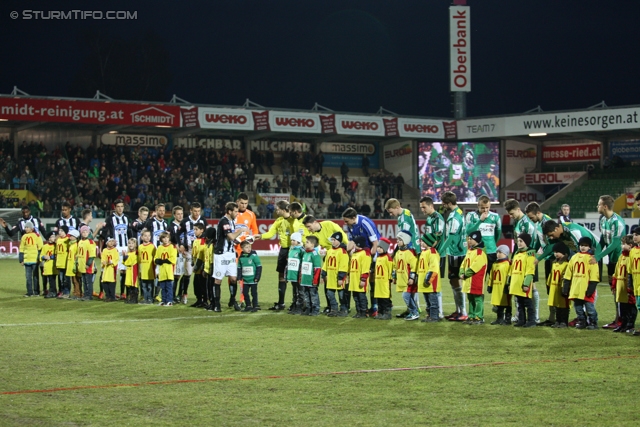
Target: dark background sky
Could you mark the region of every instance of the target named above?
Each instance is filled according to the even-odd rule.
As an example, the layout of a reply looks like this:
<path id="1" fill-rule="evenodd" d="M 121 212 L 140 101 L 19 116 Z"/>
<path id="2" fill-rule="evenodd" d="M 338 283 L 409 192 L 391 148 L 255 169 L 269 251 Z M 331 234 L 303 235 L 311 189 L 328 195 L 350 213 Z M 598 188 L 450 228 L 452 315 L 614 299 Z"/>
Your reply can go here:
<path id="1" fill-rule="evenodd" d="M 0 71 L 0 93 L 9 93 L 15 85 L 32 95 L 91 97 L 98 88 L 119 99 L 169 100 L 173 93 L 191 102 L 222 105 L 241 105 L 246 98 L 268 107 L 310 109 L 315 101 L 336 111 L 375 112 L 381 106 L 400 114 L 442 117 L 452 117 L 448 75 L 448 0 L 355 1 L 345 0 L 261 0 L 60 2 L 3 0 L 0 4 L 0 37 L 2 48 Z M 640 0 L 567 1 L 553 0 L 470 0 L 472 37 L 472 91 L 468 96 L 468 116 L 520 113 L 540 105 L 545 111 L 584 108 L 604 100 L 609 106 L 640 104 L 640 32 L 638 28 Z M 137 10 L 137 20 L 120 21 L 11 19 L 10 11 L 45 10 Z M 99 71 L 100 60 L 106 65 L 102 76 Z"/>

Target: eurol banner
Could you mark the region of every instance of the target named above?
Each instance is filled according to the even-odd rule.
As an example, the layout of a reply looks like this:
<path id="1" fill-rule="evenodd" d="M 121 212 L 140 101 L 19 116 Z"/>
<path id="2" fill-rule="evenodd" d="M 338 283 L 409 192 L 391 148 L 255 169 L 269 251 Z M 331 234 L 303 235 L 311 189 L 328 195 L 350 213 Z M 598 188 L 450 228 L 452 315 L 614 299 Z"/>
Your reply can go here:
<path id="1" fill-rule="evenodd" d="M 363 156 L 367 156 L 369 160 L 369 168 L 379 169 L 379 146 L 377 142 L 360 143 L 332 142 L 323 142 L 320 146 L 320 150 L 323 154 L 325 159 L 324 164 L 325 167 L 333 167 L 340 168 L 343 162 L 350 168 L 361 168 L 362 164 Z"/>
<path id="2" fill-rule="evenodd" d="M 609 155 L 610 159 L 617 156 L 621 158 L 625 161 L 636 161 L 640 160 L 640 140 L 627 140 L 625 141 L 611 141 L 609 144 Z"/>

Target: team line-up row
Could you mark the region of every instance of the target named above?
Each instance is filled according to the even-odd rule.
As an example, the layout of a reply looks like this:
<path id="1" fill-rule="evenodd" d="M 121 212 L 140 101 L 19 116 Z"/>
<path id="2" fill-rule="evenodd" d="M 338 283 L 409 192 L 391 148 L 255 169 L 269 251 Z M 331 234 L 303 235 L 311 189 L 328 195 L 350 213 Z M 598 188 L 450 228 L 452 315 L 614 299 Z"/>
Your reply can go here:
<path id="1" fill-rule="evenodd" d="M 373 257 L 363 236 L 354 236 L 355 250 L 350 254 L 342 241 L 344 232 L 340 230 L 332 234 L 329 240 L 331 245 L 322 262 L 316 236 L 307 236 L 303 247 L 301 233 L 292 233 L 285 278 L 293 284 L 296 306 L 291 312 L 318 316 L 320 307 L 317 289 L 322 278 L 325 284 L 329 316 L 344 316 L 348 311 L 351 292 L 356 306 L 356 317 L 368 317 L 366 294 L 369 283 L 375 284 L 374 296 L 378 303 L 377 319 L 390 319 L 391 284 L 402 294 L 407 307 L 406 321 L 419 318 L 415 295 L 423 292 L 427 305 L 427 322 L 440 321 L 440 255 L 434 246 L 438 239 L 437 234 L 427 233 L 421 237 L 419 254 L 412 248 L 413 238 L 410 232 L 400 231 L 397 236 L 398 248 L 393 256 L 388 253 L 390 242 L 382 237 L 378 243 L 377 255 Z M 532 236 L 522 232 L 517 239 L 518 251 L 510 262 L 508 246 L 499 246 L 496 259 L 490 269 L 481 231 L 473 231 L 467 237 L 467 252 L 460 265 L 459 277 L 463 282 L 462 292 L 467 294 L 470 310 L 466 323 L 484 323 L 485 276 L 489 273 L 488 290 L 492 295 L 491 302 L 497 308 L 498 318 L 494 324 L 509 324 L 510 297 L 515 296 L 518 313 L 516 326 L 536 326 L 536 318 L 531 298 L 536 260 L 530 248 Z M 594 329 L 598 326 L 595 306 L 596 286 L 599 281 L 598 265 L 593 260 L 592 239 L 581 238 L 579 242 L 580 251 L 569 259 L 570 250 L 562 241 L 553 246 L 555 261 L 548 279 L 549 305 L 556 309 L 557 327 L 565 327 L 568 322 L 569 300 L 573 302 L 579 321 L 576 327 Z M 27 222 L 21 242 L 20 259 L 27 271 L 41 258 L 44 277 L 51 286 L 65 258 L 64 274 L 73 284 L 76 295 L 80 290 L 79 275 L 84 289 L 83 299 L 91 299 L 97 245 L 89 237 L 90 229 L 85 226 L 79 231 L 62 229 L 49 235 L 45 245 L 33 229 L 33 225 Z M 171 305 L 175 266 L 178 261 L 177 250 L 169 241 L 169 233 L 161 233 L 159 247 L 152 246 L 150 231 L 144 230 L 141 236 L 142 244 L 138 247 L 136 238 L 129 239 L 128 250 L 122 261 L 126 267 L 125 283 L 129 289 L 130 302 L 137 302 L 138 288 L 142 288 L 144 303 L 152 302 L 155 279 L 162 290 L 162 305 Z M 633 238 L 625 236 L 614 279 L 617 303 L 635 306 L 634 276 L 640 253 Z M 248 240 L 242 243 L 242 252 L 237 261 L 227 265 L 228 277 L 244 279 L 247 311 L 257 310 L 257 287 L 261 274 L 260 261 Z M 192 256 L 195 261 L 196 281 L 208 291 L 217 233 L 201 224 L 196 224 Z M 120 254 L 115 247 L 115 239 L 109 238 L 101 256 L 102 274 L 100 280 L 107 294 L 107 301 L 115 300 L 116 267 L 120 262 Z M 219 284 L 214 284 L 210 294 L 214 311 L 219 311 Z M 237 205 L 231 204 L 226 214 L 232 223 L 237 215 Z M 368 277 L 373 270 L 373 281 Z"/>

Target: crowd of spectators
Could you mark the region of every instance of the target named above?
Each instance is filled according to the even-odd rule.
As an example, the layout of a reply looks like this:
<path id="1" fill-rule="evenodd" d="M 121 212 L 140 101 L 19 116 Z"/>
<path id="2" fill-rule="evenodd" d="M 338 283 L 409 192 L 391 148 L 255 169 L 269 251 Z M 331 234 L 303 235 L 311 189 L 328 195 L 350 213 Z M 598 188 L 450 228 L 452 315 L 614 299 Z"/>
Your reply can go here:
<path id="1" fill-rule="evenodd" d="M 164 203 L 169 209 L 176 204 L 188 208 L 193 201 L 203 204 L 205 217 L 222 217 L 225 203 L 234 200 L 238 192 L 253 191 L 261 193 L 291 193 L 294 197 L 314 199 L 306 208 L 318 217 L 339 218 L 346 208 L 353 207 L 361 214 L 377 218 L 384 217 L 383 202 L 390 197 L 402 197 L 403 178 L 383 172 L 373 173 L 368 177 L 369 193 L 362 190 L 358 180 L 349 178 L 349 168 L 343 163 L 339 176 L 323 174 L 324 154 L 286 150 L 277 161 L 272 151 L 263 152 L 253 149 L 250 164 L 241 150 L 194 148 L 173 148 L 137 147 L 91 144 L 87 148 L 69 142 L 50 151 L 41 143 L 23 141 L 18 148 L 18 156 L 14 159 L 14 144 L 4 139 L 0 143 L 0 188 L 31 190 L 38 198 L 29 204 L 33 213 L 44 217 L 57 216 L 63 202 L 69 202 L 78 213 L 83 209 L 91 209 L 97 218 L 113 209 L 113 201 L 119 198 L 125 201 L 125 210 L 134 214 L 142 205 L 151 209 L 158 203 Z M 266 204 L 255 208 L 260 218 L 270 218 L 273 214 L 273 208 Z M 6 200 L 0 196 L 0 207 L 21 207 L 27 200 Z M 279 164 L 282 174 L 274 176 L 274 164 Z M 367 203 L 366 198 L 376 199 L 372 207 Z M 272 176 L 256 179 L 256 174 L 268 174 Z"/>

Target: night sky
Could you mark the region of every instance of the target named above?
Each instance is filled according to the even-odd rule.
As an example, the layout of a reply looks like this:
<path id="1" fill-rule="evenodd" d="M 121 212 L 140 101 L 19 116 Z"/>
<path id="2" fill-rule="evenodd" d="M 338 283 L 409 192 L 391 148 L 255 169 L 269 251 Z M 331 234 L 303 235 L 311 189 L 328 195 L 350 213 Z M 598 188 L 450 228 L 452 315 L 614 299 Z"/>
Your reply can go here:
<path id="1" fill-rule="evenodd" d="M 0 5 L 0 36 L 3 45 L 0 69 L 0 93 L 9 94 L 14 85 L 34 96 L 91 96 L 98 87 L 78 89 L 77 81 L 87 81 L 87 74 L 94 74 L 86 33 L 100 34 L 101 40 L 118 40 L 121 46 L 144 46 L 144 35 L 152 34 L 162 55 L 156 55 L 153 70 L 166 69 L 163 79 L 154 78 L 147 100 L 168 101 L 174 93 L 190 102 L 221 105 L 241 105 L 246 98 L 267 107 L 309 109 L 317 102 L 336 111 L 375 113 L 380 106 L 403 115 L 452 117 L 448 75 L 448 0 L 357 1 L 339 0 L 262 0 L 61 2 L 4 0 Z M 540 104 L 545 111 L 586 108 L 603 100 L 610 106 L 640 104 L 640 33 L 637 22 L 640 15 L 640 1 L 481 0 L 470 0 L 472 36 L 472 91 L 468 96 L 468 116 L 522 113 Z M 26 9 L 47 11 L 80 9 L 137 11 L 137 20 L 112 21 L 78 20 L 12 20 L 9 13 Z M 112 79 L 118 83 L 120 99 L 137 99 L 137 67 L 119 63 Z"/>

